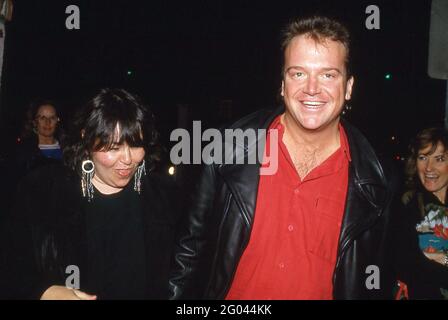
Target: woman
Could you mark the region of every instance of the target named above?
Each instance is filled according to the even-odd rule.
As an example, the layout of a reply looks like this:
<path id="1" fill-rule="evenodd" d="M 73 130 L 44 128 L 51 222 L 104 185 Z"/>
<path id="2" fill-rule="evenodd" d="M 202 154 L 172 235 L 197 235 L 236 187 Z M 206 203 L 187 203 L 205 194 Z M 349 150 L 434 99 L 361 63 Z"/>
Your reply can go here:
<path id="1" fill-rule="evenodd" d="M 14 298 L 69 299 L 91 300 L 98 299 L 162 299 L 166 297 L 169 265 L 177 216 L 173 198 L 177 200 L 177 195 L 168 180 L 150 172 L 156 156 L 157 133 L 154 128 L 152 115 L 139 99 L 124 90 L 102 90 L 91 100 L 75 122 L 75 132 L 64 151 L 65 168 L 47 167 L 33 173 L 24 180 L 19 189 L 17 205 L 13 211 L 16 227 L 7 226 L 13 232 L 8 244 L 8 256 L 7 281 L 6 296 Z M 47 201 L 41 202 L 44 197 Z"/>
<path id="2" fill-rule="evenodd" d="M 61 137 L 61 133 L 60 116 L 58 111 L 53 102 L 44 100 L 33 103 L 27 113 L 27 120 L 19 142 L 17 156 L 16 160 L 21 171 L 25 173 L 42 165 L 57 162 L 62 160 L 62 152 L 60 143 Z"/>
<path id="3" fill-rule="evenodd" d="M 439 128 L 429 128 L 421 131 L 410 145 L 411 154 L 406 163 L 407 186 L 408 190 L 404 195 L 402 200 L 406 206 L 406 210 L 418 234 L 419 244 L 426 257 L 448 267 L 448 227 L 447 195 L 448 183 L 448 134 L 446 130 Z M 437 286 L 422 283 L 418 288 L 419 296 L 426 298 L 441 298 L 440 291 Z"/>

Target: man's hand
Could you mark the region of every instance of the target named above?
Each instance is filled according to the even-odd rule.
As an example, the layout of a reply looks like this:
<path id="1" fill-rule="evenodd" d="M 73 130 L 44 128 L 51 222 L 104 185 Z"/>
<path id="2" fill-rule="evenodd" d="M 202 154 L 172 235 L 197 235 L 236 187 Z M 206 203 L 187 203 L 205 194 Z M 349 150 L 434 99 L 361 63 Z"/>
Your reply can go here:
<path id="1" fill-rule="evenodd" d="M 66 287 L 62 286 L 51 286 L 41 296 L 40 300 L 95 300 L 98 298 L 94 295 L 90 295 L 86 293 L 76 289 L 70 289 Z"/>

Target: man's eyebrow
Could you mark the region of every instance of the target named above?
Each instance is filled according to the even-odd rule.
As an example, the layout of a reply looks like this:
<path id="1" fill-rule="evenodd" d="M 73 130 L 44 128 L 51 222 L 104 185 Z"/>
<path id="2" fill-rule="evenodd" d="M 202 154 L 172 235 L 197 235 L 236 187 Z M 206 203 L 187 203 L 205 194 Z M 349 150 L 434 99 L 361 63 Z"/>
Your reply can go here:
<path id="1" fill-rule="evenodd" d="M 335 71 L 339 73 L 340 74 L 342 74 L 342 71 L 341 70 L 337 68 L 330 67 L 328 68 L 322 68 L 323 71 Z"/>
<path id="2" fill-rule="evenodd" d="M 342 75 L 343 74 L 341 70 L 337 68 L 333 67 L 325 67 L 327 68 L 322 68 L 319 70 L 327 72 L 330 71 L 335 71 L 340 74 Z M 300 66 L 291 66 L 287 68 L 285 72 L 287 72 L 294 69 L 301 70 L 306 69 Z"/>

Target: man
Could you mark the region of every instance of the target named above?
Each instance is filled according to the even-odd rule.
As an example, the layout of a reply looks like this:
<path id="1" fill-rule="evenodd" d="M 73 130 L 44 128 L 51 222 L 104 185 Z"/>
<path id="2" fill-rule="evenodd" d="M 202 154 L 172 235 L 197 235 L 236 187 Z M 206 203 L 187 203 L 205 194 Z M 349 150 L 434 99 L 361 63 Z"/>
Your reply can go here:
<path id="1" fill-rule="evenodd" d="M 273 112 L 260 111 L 236 122 L 231 128 L 278 130 L 278 141 L 266 140 L 267 151 L 278 148 L 278 168 L 273 175 L 260 175 L 260 165 L 234 165 L 230 164 L 205 166 L 185 229 L 181 234 L 170 284 L 172 298 L 227 299 L 358 299 L 391 298 L 394 281 L 388 250 L 391 238 L 387 231 L 391 226 L 392 202 L 395 186 L 386 176 L 387 171 L 380 163 L 371 146 L 358 130 L 340 119 L 346 100 L 351 98 L 354 82 L 349 67 L 349 32 L 339 22 L 318 16 L 295 21 L 285 31 L 283 46 L 284 54 L 283 77 L 281 91 L 285 106 Z M 245 149 L 246 155 L 251 152 L 250 148 Z"/>

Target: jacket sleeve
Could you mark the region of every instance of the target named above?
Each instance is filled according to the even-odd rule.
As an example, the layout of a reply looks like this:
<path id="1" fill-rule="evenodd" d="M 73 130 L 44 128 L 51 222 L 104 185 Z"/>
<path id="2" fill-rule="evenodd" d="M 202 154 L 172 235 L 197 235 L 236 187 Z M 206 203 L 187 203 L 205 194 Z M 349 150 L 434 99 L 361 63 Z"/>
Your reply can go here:
<path id="1" fill-rule="evenodd" d="M 395 202 L 395 214 L 392 221 L 393 241 L 392 239 L 393 248 L 392 257 L 397 277 L 408 285 L 411 298 L 430 298 L 424 296 L 424 292 L 418 292 L 423 288 L 433 287 L 437 290 L 441 287 L 448 288 L 448 268 L 427 258 L 422 252 L 419 246 L 418 235 L 412 218 L 408 208 L 401 204 L 398 198 Z"/>
<path id="2" fill-rule="evenodd" d="M 215 185 L 216 181 L 215 174 L 215 169 L 213 165 L 205 165 L 202 170 L 199 181 L 190 203 L 188 212 L 181 224 L 178 239 L 175 247 L 169 283 L 170 299 L 200 299 L 205 286 L 197 275 L 200 263 L 206 242 L 207 219 L 212 208 L 216 190 Z"/>

